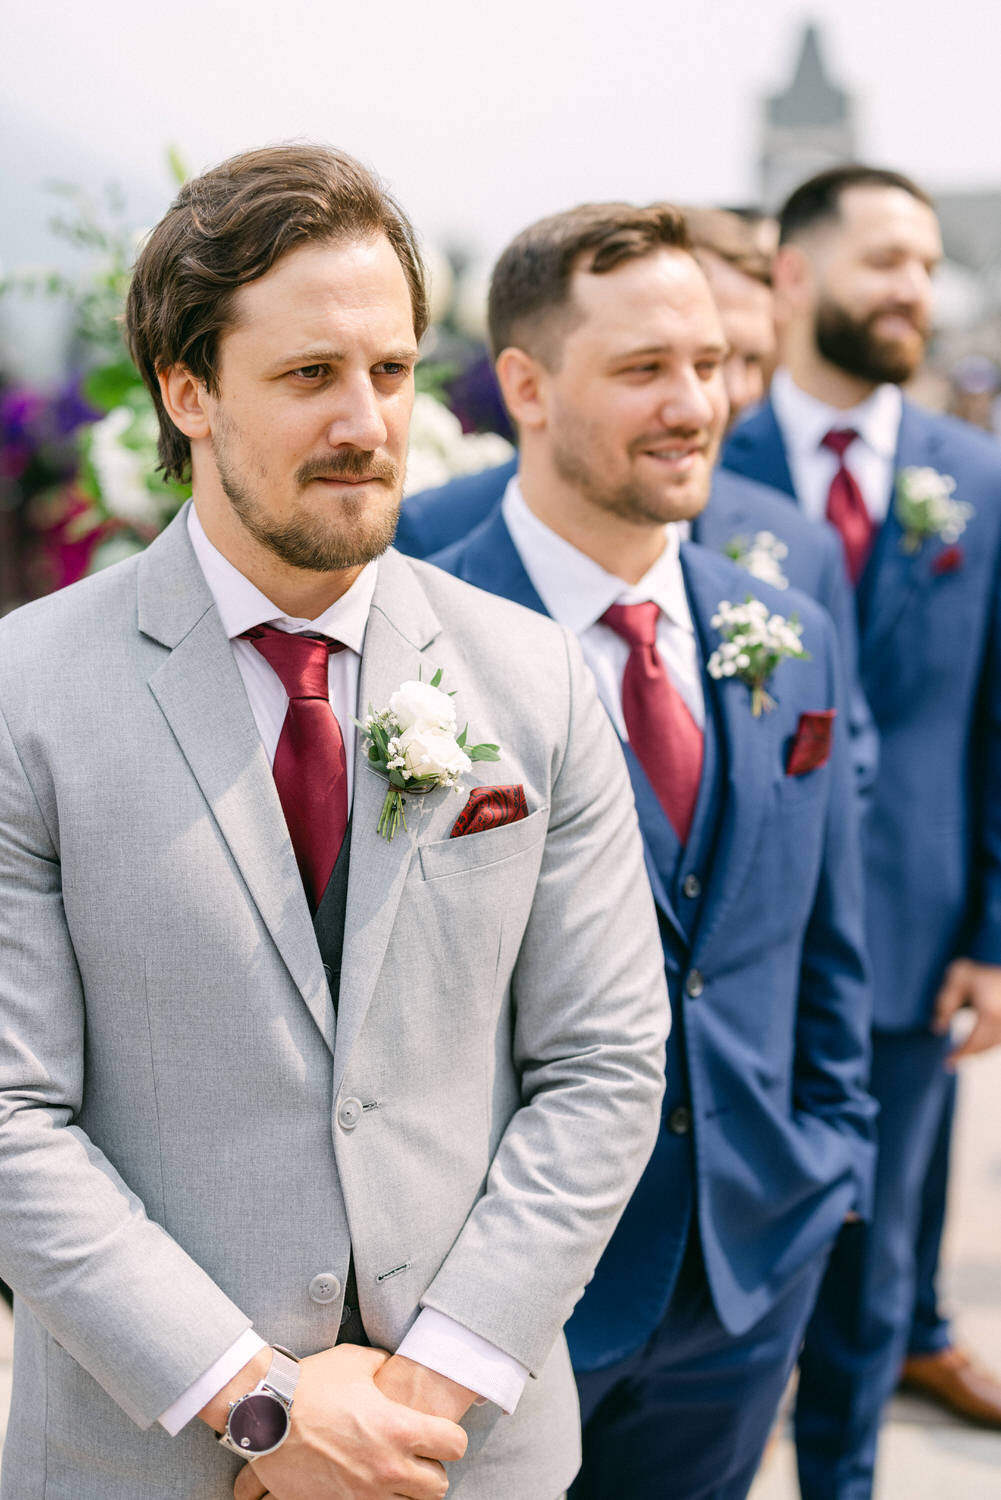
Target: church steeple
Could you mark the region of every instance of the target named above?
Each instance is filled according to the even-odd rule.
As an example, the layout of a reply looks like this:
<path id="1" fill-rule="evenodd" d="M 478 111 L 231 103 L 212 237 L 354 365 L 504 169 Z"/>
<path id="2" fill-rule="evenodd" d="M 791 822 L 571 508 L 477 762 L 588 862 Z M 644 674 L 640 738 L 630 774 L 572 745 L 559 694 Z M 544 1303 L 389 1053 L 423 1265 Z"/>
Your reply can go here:
<path id="1" fill-rule="evenodd" d="M 830 78 L 824 60 L 819 29 L 813 22 L 805 27 L 793 76 L 788 86 L 767 98 L 765 102 L 760 170 L 762 203 L 770 210 L 777 208 L 791 189 L 815 172 L 853 158 L 856 150 L 851 97 Z"/>

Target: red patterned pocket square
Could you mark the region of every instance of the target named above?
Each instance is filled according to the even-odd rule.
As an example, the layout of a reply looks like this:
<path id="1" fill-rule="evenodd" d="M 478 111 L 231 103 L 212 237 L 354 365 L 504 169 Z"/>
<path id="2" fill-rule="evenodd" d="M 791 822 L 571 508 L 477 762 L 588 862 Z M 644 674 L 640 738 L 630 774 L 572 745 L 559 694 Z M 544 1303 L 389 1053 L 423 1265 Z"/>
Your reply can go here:
<path id="1" fill-rule="evenodd" d="M 807 712 L 800 715 L 796 733 L 787 758 L 786 769 L 787 775 L 802 775 L 826 765 L 830 755 L 833 727 L 836 711 L 832 710 Z"/>
<path id="2" fill-rule="evenodd" d="M 454 838 L 481 832 L 525 819 L 529 815 L 523 786 L 519 784 L 507 786 L 487 786 L 473 789 L 466 804 L 451 830 L 450 837 Z"/>

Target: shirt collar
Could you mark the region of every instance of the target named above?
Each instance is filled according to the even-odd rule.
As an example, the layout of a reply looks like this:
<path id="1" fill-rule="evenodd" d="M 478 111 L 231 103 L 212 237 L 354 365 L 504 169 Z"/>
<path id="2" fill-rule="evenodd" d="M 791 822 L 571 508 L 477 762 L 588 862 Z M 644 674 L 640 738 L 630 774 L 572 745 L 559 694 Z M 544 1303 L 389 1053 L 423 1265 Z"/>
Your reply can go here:
<path id="1" fill-rule="evenodd" d="M 798 454 L 813 454 L 819 449 L 823 438 L 830 429 L 855 429 L 863 441 L 880 457 L 892 461 L 896 453 L 902 410 L 902 393 L 896 384 L 881 384 L 863 402 L 846 410 L 834 408 L 810 395 L 795 383 L 788 369 L 781 367 L 775 373 L 770 392 L 773 405 L 787 446 Z"/>
<path id="2" fill-rule="evenodd" d="M 187 516 L 188 533 L 197 559 L 214 600 L 228 639 L 235 639 L 254 626 L 270 623 L 294 633 L 308 632 L 325 635 L 360 655 L 377 576 L 377 562 L 367 564 L 349 589 L 316 619 L 310 620 L 287 616 L 221 553 L 207 537 L 195 507 L 192 503 Z"/>
<path id="3" fill-rule="evenodd" d="M 502 515 L 531 580 L 549 614 L 578 635 L 598 622 L 611 604 L 653 601 L 671 622 L 694 635 L 680 562 L 679 541 L 674 525 L 665 525 L 665 550 L 640 581 L 633 585 L 610 573 L 543 523 L 530 509 L 521 491 L 517 475 L 510 480 L 502 501 Z"/>

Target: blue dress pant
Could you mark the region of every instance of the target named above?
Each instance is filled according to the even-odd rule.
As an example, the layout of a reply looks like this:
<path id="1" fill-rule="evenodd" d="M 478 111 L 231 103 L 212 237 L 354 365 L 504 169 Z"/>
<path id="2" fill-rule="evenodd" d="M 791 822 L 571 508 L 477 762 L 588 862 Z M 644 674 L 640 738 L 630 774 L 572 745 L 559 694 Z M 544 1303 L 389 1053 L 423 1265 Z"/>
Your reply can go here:
<path id="1" fill-rule="evenodd" d="M 577 1373 L 583 1427 L 583 1465 L 568 1500 L 744 1500 L 753 1479 L 796 1357 L 826 1262 L 827 1252 L 813 1259 L 789 1284 L 769 1313 L 745 1334 L 732 1337 L 719 1322 L 711 1300 L 697 1235 L 693 1230 L 667 1312 L 644 1347 L 608 1368 Z"/>
<path id="2" fill-rule="evenodd" d="M 907 1353 L 913 1355 L 928 1355 L 951 1347 L 950 1319 L 941 1312 L 937 1286 L 941 1244 L 946 1215 L 952 1132 L 954 1123 L 957 1083 L 956 1074 L 950 1074 L 947 1099 L 925 1181 L 916 1249 L 916 1269 L 917 1283 L 913 1318 Z"/>
<path id="3" fill-rule="evenodd" d="M 872 1490 L 878 1431 L 884 1405 L 894 1391 L 911 1332 L 917 1281 L 917 1243 L 926 1181 L 952 1093 L 952 1078 L 944 1066 L 951 1039 L 924 1033 L 874 1033 L 871 1090 L 879 1103 L 878 1156 L 872 1222 L 846 1225 L 838 1237 L 807 1332 L 801 1359 L 796 1412 L 796 1439 L 802 1500 L 869 1500 Z"/>

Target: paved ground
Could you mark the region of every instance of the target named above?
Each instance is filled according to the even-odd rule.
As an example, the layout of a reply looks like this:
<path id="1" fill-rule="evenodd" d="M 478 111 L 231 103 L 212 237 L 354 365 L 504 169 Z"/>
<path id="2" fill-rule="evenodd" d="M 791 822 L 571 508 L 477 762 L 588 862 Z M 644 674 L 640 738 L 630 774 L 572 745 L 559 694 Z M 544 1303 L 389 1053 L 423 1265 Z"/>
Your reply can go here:
<path id="1" fill-rule="evenodd" d="M 952 1214 L 946 1252 L 946 1283 L 961 1337 L 997 1370 L 1001 1370 L 1001 1054 L 970 1063 L 964 1071 L 955 1158 Z M 915 1398 L 896 1400 L 883 1439 L 877 1500 L 1001 1500 L 1001 1434 L 982 1432 L 947 1417 Z M 751 1500 L 797 1500 L 791 1445 L 783 1434 L 754 1486 Z M 4 1429 L 9 1390 L 12 1328 L 5 1307 L 0 1307 L 0 1438 Z"/>

